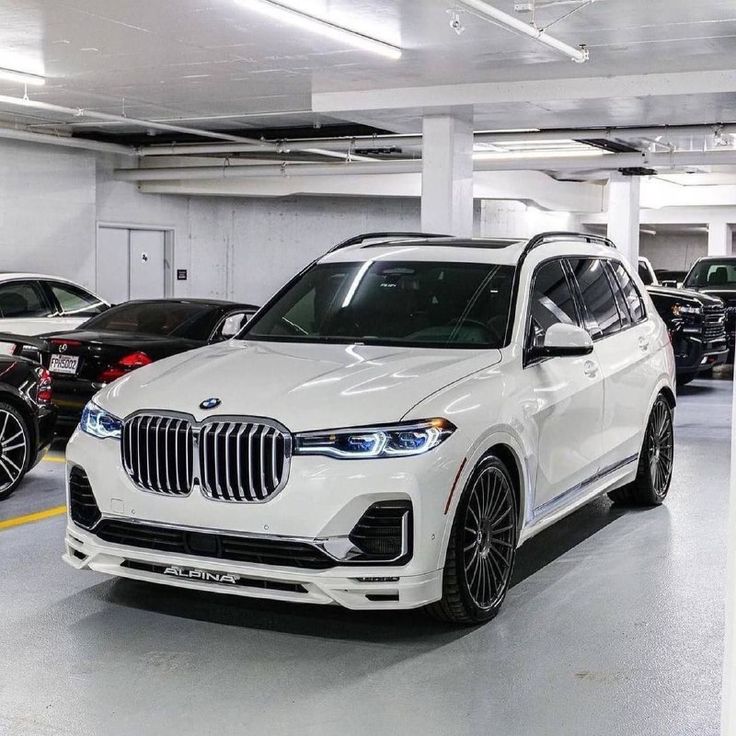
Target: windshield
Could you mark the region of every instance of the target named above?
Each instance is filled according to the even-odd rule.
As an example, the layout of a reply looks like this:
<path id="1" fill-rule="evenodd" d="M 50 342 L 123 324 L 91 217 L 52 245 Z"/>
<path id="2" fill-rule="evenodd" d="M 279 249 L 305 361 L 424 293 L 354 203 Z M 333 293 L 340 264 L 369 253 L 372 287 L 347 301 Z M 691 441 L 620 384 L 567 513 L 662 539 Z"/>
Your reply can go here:
<path id="1" fill-rule="evenodd" d="M 294 283 L 241 334 L 241 339 L 260 339 L 284 341 L 383 344 L 425 347 L 473 348 L 502 346 L 508 325 L 514 268 L 489 264 L 465 263 L 367 261 L 361 263 L 317 264 Z"/>
<path id="2" fill-rule="evenodd" d="M 685 287 L 708 287 L 712 288 L 725 287 L 736 287 L 736 260 L 726 260 L 722 261 L 708 260 L 696 264 L 688 276 L 684 284 Z"/>
<path id="3" fill-rule="evenodd" d="M 82 327 L 86 330 L 109 331 L 157 336 L 173 336 L 199 340 L 206 340 L 215 324 L 218 314 L 211 305 L 205 304 L 166 302 L 133 302 L 111 308 L 102 314 L 87 321 Z"/>

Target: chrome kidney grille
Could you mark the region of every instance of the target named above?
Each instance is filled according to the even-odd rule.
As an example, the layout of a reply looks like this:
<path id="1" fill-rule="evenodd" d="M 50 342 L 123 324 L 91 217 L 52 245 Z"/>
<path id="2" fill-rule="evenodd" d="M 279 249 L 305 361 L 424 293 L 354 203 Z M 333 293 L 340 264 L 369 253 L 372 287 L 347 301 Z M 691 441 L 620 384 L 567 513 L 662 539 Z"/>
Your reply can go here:
<path id="1" fill-rule="evenodd" d="M 282 490 L 287 480 L 291 453 L 291 435 L 283 428 L 266 420 L 245 418 L 214 418 L 198 424 L 190 417 L 146 414 L 137 414 L 124 423 L 121 447 L 125 470 L 133 482 L 142 490 L 172 496 L 189 495 L 197 486 L 205 496 L 213 500 L 237 503 L 263 503 Z"/>
<path id="2" fill-rule="evenodd" d="M 194 459 L 193 434 L 191 423 L 185 419 L 180 418 L 148 415 L 137 415 L 124 424 L 121 443 L 125 470 L 136 485 L 143 490 L 170 495 L 180 496 L 189 494 L 192 488 Z"/>

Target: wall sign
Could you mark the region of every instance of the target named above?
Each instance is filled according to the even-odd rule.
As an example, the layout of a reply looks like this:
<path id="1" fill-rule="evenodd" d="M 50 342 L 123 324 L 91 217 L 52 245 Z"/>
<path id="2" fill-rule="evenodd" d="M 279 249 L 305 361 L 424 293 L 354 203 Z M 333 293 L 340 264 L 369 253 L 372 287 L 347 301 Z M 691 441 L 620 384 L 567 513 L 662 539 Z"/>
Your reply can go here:
<path id="1" fill-rule="evenodd" d="M 188 279 L 188 270 L 186 269 L 177 269 L 177 281 L 187 281 Z"/>

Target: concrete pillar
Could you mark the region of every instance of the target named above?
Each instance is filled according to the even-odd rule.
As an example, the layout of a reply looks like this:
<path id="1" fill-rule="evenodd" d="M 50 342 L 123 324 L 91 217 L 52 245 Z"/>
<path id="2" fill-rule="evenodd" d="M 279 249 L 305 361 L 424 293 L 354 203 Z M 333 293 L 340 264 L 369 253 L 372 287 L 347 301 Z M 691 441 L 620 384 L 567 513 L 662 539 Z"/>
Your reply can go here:
<path id="1" fill-rule="evenodd" d="M 473 237 L 473 130 L 472 113 L 463 112 L 455 114 L 431 115 L 424 118 L 423 129 L 422 216 L 422 228 L 424 232 L 444 233 L 460 237 Z"/>
<path id="2" fill-rule="evenodd" d="M 626 176 L 619 174 L 612 174 L 609 180 L 608 189 L 608 236 L 628 259 L 635 267 L 639 259 L 640 232 L 640 178 L 635 176 Z"/>
<path id="3" fill-rule="evenodd" d="M 708 256 L 731 256 L 733 251 L 732 244 L 733 239 L 731 227 L 728 223 L 719 221 L 709 223 L 708 228 Z"/>

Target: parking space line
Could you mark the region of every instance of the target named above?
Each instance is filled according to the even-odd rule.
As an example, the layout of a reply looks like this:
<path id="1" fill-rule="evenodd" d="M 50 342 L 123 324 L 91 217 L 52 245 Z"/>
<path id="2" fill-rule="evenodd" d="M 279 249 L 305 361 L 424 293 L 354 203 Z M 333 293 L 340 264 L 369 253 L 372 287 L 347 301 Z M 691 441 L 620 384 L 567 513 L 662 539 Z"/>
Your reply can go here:
<path id="1" fill-rule="evenodd" d="M 0 531 L 19 526 L 32 523 L 65 514 L 67 509 L 66 505 L 51 508 L 41 511 L 0 521 Z"/>
<path id="2" fill-rule="evenodd" d="M 66 463 L 65 456 L 53 455 L 48 455 L 43 458 L 43 462 Z"/>

